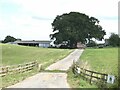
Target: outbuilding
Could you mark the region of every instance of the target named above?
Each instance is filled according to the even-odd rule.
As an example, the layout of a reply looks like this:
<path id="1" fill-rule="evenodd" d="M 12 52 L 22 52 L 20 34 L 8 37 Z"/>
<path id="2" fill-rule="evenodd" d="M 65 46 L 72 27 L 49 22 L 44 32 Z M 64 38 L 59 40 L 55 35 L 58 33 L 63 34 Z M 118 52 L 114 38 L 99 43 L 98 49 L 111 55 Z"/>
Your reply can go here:
<path id="1" fill-rule="evenodd" d="M 53 41 L 45 40 L 47 41 L 43 40 L 36 40 L 38 41 L 34 40 L 27 40 L 25 41 L 15 41 L 14 44 L 22 45 L 27 46 L 31 46 L 44 47 L 45 48 L 50 47 L 50 43 Z"/>

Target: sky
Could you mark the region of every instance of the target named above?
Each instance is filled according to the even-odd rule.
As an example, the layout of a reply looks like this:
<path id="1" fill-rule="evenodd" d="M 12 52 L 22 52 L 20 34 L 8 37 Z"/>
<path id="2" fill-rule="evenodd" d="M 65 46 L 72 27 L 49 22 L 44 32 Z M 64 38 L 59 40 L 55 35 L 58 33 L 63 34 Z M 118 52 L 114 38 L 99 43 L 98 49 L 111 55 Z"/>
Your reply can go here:
<path id="1" fill-rule="evenodd" d="M 52 26 L 51 24 L 57 15 L 61 15 L 64 13 L 68 13 L 72 11 L 77 12 L 84 13 L 87 15 L 92 16 L 96 18 L 100 21 L 100 24 L 106 32 L 107 35 L 104 37 L 107 38 L 110 36 L 110 33 L 118 33 L 118 1 L 120 0 L 0 0 L 0 40 L 2 40 L 8 35 L 10 35 L 16 38 L 19 38 L 23 40 L 50 40 L 49 35 L 54 32 L 52 32 Z"/>

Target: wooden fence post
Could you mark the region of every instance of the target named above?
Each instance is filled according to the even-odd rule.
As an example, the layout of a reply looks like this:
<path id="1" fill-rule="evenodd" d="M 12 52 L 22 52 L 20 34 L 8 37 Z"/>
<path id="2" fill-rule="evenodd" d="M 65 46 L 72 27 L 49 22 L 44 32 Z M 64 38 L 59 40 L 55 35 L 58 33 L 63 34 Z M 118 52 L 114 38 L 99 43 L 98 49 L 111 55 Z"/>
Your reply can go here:
<path id="1" fill-rule="evenodd" d="M 92 78 L 93 72 L 91 72 L 90 80 L 90 84 L 92 84 Z"/>
<path id="2" fill-rule="evenodd" d="M 21 65 L 19 63 L 18 68 L 18 73 L 21 73 Z"/>

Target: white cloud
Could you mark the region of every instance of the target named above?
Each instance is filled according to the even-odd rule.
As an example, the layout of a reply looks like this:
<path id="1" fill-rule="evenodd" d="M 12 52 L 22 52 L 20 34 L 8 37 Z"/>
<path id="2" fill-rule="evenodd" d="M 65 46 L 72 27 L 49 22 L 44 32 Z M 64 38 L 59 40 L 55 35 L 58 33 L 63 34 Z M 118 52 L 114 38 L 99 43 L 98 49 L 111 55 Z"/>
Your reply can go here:
<path id="1" fill-rule="evenodd" d="M 75 11 L 82 12 L 92 16 L 116 16 L 116 15 L 118 12 L 117 7 L 118 9 L 118 1 L 120 0 L 92 0 L 92 2 L 89 0 L 49 0 L 51 1 L 47 0 L 12 0 L 13 2 L 21 5 L 23 9 L 24 8 L 27 11 L 29 11 L 33 13 L 34 14 L 36 14 L 42 16 L 48 17 L 52 16 L 56 16 L 58 14 L 62 14 L 66 12 Z"/>
<path id="2" fill-rule="evenodd" d="M 31 24 L 32 22 L 32 18 L 29 16 L 12 16 L 11 19 L 14 24 L 14 26 L 22 26 L 27 24 Z"/>
<path id="3" fill-rule="evenodd" d="M 101 20 L 101 23 L 100 23 L 103 28 L 106 32 L 108 34 L 104 37 L 107 38 L 112 34 L 110 33 L 114 33 L 118 34 L 118 22 L 115 20 L 113 20 L 109 21 L 111 20 L 105 21 L 107 20 Z"/>
<path id="4" fill-rule="evenodd" d="M 72 11 L 75 11 L 87 14 L 87 15 L 96 17 L 97 18 L 100 20 L 100 24 L 102 25 L 103 29 L 105 29 L 108 35 L 112 31 L 116 33 L 118 30 L 118 26 L 117 24 L 118 22 L 116 18 L 118 14 L 118 0 L 91 0 L 93 1 L 87 0 L 1 0 L 5 3 L 8 3 L 14 5 L 15 5 L 12 9 L 16 8 L 15 7 L 19 9 L 14 10 L 13 9 L 14 13 L 10 13 L 10 10 L 7 14 L 7 10 L 6 12 L 0 12 L 0 34 L 0 38 L 3 39 L 7 35 L 12 35 L 19 38 L 24 39 L 38 39 L 40 40 L 45 39 L 49 39 L 49 34 L 52 33 L 52 28 L 51 24 L 56 16 L 56 15 L 60 15 L 64 13 L 68 13 Z M 16 6 L 19 6 L 19 8 L 17 7 Z M 1 7 L 0 11 L 2 9 Z M 4 11 L 3 9 L 2 11 Z"/>

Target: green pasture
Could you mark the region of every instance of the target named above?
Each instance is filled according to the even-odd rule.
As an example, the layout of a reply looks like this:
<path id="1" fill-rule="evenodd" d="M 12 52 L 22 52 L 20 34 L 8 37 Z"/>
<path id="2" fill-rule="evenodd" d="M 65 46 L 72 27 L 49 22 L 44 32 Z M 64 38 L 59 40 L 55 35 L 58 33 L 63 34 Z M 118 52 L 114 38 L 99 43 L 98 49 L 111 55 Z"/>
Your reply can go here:
<path id="1" fill-rule="evenodd" d="M 90 70 L 102 73 L 104 73 L 116 76 L 118 77 L 118 48 L 114 48 L 110 47 L 112 48 L 100 48 L 96 49 L 92 48 L 86 48 L 80 58 L 79 61 L 79 62 L 83 61 L 82 62 L 84 65 L 83 66 Z M 96 88 L 96 87 L 93 83 L 93 85 L 88 84 L 90 83 L 86 81 L 79 77 L 74 77 L 73 73 L 69 72 L 68 73 L 68 81 L 72 87 L 77 88 Z M 107 85 L 110 87 L 116 87 L 116 83 L 115 85 Z"/>
<path id="2" fill-rule="evenodd" d="M 90 65 L 90 68 L 91 70 L 103 73 L 110 74 L 117 76 L 118 76 L 118 48 L 104 48 L 100 49 L 87 49 L 85 50 L 80 58 L 80 60 L 85 61 L 89 64 L 87 65 Z"/>
<path id="3" fill-rule="evenodd" d="M 2 52 L 2 60 L 0 64 L 2 66 L 8 66 L 22 64 L 37 60 L 38 63 L 43 64 L 43 68 L 45 68 L 51 64 L 54 63 L 59 60 L 65 57 L 74 50 L 66 49 L 59 49 L 47 48 L 33 47 L 21 46 L 17 45 L 5 44 L 0 44 L 0 49 Z M 12 85 L 25 79 L 26 78 L 36 74 L 39 73 L 37 68 L 35 69 L 30 72 L 20 73 L 21 74 L 8 75 L 4 77 L 0 78 L 2 79 L 2 85 L 0 85 L 0 87 L 6 87 Z M 2 46 L 2 50 L 1 48 Z"/>
<path id="4" fill-rule="evenodd" d="M 16 45 L 4 44 L 0 44 L 1 47 L 2 45 L 2 65 L 13 65 L 25 63 L 37 60 L 39 63 L 44 64 L 52 63 L 61 59 L 68 55 L 69 53 L 73 51 L 74 50 L 64 49 L 56 49 L 48 48 L 32 47 L 22 46 Z"/>

